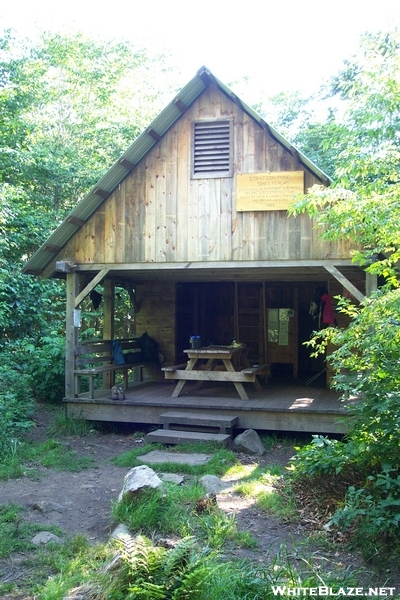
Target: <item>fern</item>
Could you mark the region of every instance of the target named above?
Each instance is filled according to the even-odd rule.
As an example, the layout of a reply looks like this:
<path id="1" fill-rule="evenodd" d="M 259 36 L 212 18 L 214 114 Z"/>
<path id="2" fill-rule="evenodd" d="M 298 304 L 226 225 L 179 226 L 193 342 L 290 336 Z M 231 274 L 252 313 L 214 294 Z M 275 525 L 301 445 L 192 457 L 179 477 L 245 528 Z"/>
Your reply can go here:
<path id="1" fill-rule="evenodd" d="M 123 595 L 124 599 L 163 600 L 201 600 L 205 582 L 210 572 L 210 566 L 207 561 L 206 554 L 198 549 L 194 538 L 188 537 L 180 541 L 174 548 L 167 550 L 163 547 L 155 547 L 149 539 L 142 535 L 134 536 L 122 536 L 118 541 L 122 566 L 120 575 L 115 581 L 115 588 L 108 597 L 115 600 Z"/>

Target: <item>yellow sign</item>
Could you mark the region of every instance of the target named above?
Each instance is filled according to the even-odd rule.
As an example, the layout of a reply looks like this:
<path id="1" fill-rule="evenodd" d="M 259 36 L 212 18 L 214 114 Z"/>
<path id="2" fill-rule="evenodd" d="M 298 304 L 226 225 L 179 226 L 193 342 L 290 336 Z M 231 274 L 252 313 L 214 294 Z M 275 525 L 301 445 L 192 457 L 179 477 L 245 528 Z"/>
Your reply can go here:
<path id="1" fill-rule="evenodd" d="M 237 174 L 237 198 L 236 205 L 237 211 L 257 211 L 280 210 L 286 210 L 293 201 L 295 194 L 304 194 L 304 171 L 287 171 L 285 172 L 276 172 L 245 174 Z"/>

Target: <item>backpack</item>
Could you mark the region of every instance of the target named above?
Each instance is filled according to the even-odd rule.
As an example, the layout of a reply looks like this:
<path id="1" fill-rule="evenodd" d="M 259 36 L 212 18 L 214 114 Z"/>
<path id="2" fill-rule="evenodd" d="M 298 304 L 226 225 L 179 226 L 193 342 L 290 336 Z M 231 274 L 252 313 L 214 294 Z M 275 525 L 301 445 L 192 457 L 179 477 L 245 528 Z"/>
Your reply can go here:
<path id="1" fill-rule="evenodd" d="M 121 342 L 118 340 L 113 340 L 111 344 L 112 348 L 112 359 L 115 365 L 121 365 L 125 364 L 125 361 L 124 356 L 122 350 Z"/>
<path id="2" fill-rule="evenodd" d="M 152 361 L 159 364 L 159 359 L 158 350 L 159 344 L 145 332 L 140 338 L 140 345 L 142 349 L 143 355 L 143 360 Z"/>

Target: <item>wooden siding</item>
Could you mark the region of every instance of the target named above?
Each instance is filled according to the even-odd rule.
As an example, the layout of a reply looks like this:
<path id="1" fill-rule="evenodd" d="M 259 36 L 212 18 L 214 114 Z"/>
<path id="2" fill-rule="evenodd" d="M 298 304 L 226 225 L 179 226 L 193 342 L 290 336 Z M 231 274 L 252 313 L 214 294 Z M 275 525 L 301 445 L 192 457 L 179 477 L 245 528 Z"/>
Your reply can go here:
<path id="1" fill-rule="evenodd" d="M 175 329 L 176 325 L 175 304 L 175 298 L 176 294 L 175 283 L 161 282 L 154 281 L 136 285 L 136 296 L 139 309 L 135 315 L 135 321 L 136 335 L 139 336 L 146 332 L 159 343 L 159 352 L 163 354 L 166 363 L 173 363 L 175 360 Z M 144 375 L 146 380 L 161 380 L 164 378 L 162 373 L 159 368 L 152 369 L 146 366 Z"/>
<path id="2" fill-rule="evenodd" d="M 282 146 L 219 90 L 211 85 L 119 186 L 112 195 L 74 237 L 63 252 L 63 256 L 74 257 L 78 263 L 161 263 L 186 262 L 324 259 L 349 258 L 350 250 L 347 242 L 331 243 L 322 241 L 309 218 L 305 215 L 289 219 L 285 211 L 236 212 L 236 173 L 299 170 L 305 171 L 305 189 L 320 182 L 308 171 Z M 234 177 L 228 178 L 190 179 L 190 166 L 191 125 L 195 119 L 230 118 L 234 120 L 233 149 Z"/>

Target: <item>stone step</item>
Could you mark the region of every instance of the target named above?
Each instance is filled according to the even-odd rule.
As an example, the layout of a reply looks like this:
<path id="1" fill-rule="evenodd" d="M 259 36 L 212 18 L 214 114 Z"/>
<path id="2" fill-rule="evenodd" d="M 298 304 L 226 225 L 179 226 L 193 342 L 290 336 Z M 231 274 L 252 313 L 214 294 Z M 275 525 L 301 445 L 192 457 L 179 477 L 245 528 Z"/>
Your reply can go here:
<path id="1" fill-rule="evenodd" d="M 147 434 L 146 438 L 146 442 L 153 443 L 157 442 L 169 444 L 178 444 L 199 442 L 203 441 L 207 442 L 210 441 L 218 443 L 222 445 L 230 441 L 231 440 L 231 436 L 227 434 L 220 434 L 203 432 L 187 431 L 181 431 L 166 429 L 158 429 Z"/>
<path id="2" fill-rule="evenodd" d="M 220 430 L 220 433 L 225 433 L 232 430 L 233 427 L 237 425 L 239 417 L 230 415 L 220 415 L 200 413 L 171 411 L 160 415 L 160 422 L 164 424 L 164 429 L 169 429 L 171 425 L 181 425 L 188 426 L 216 428 Z"/>

